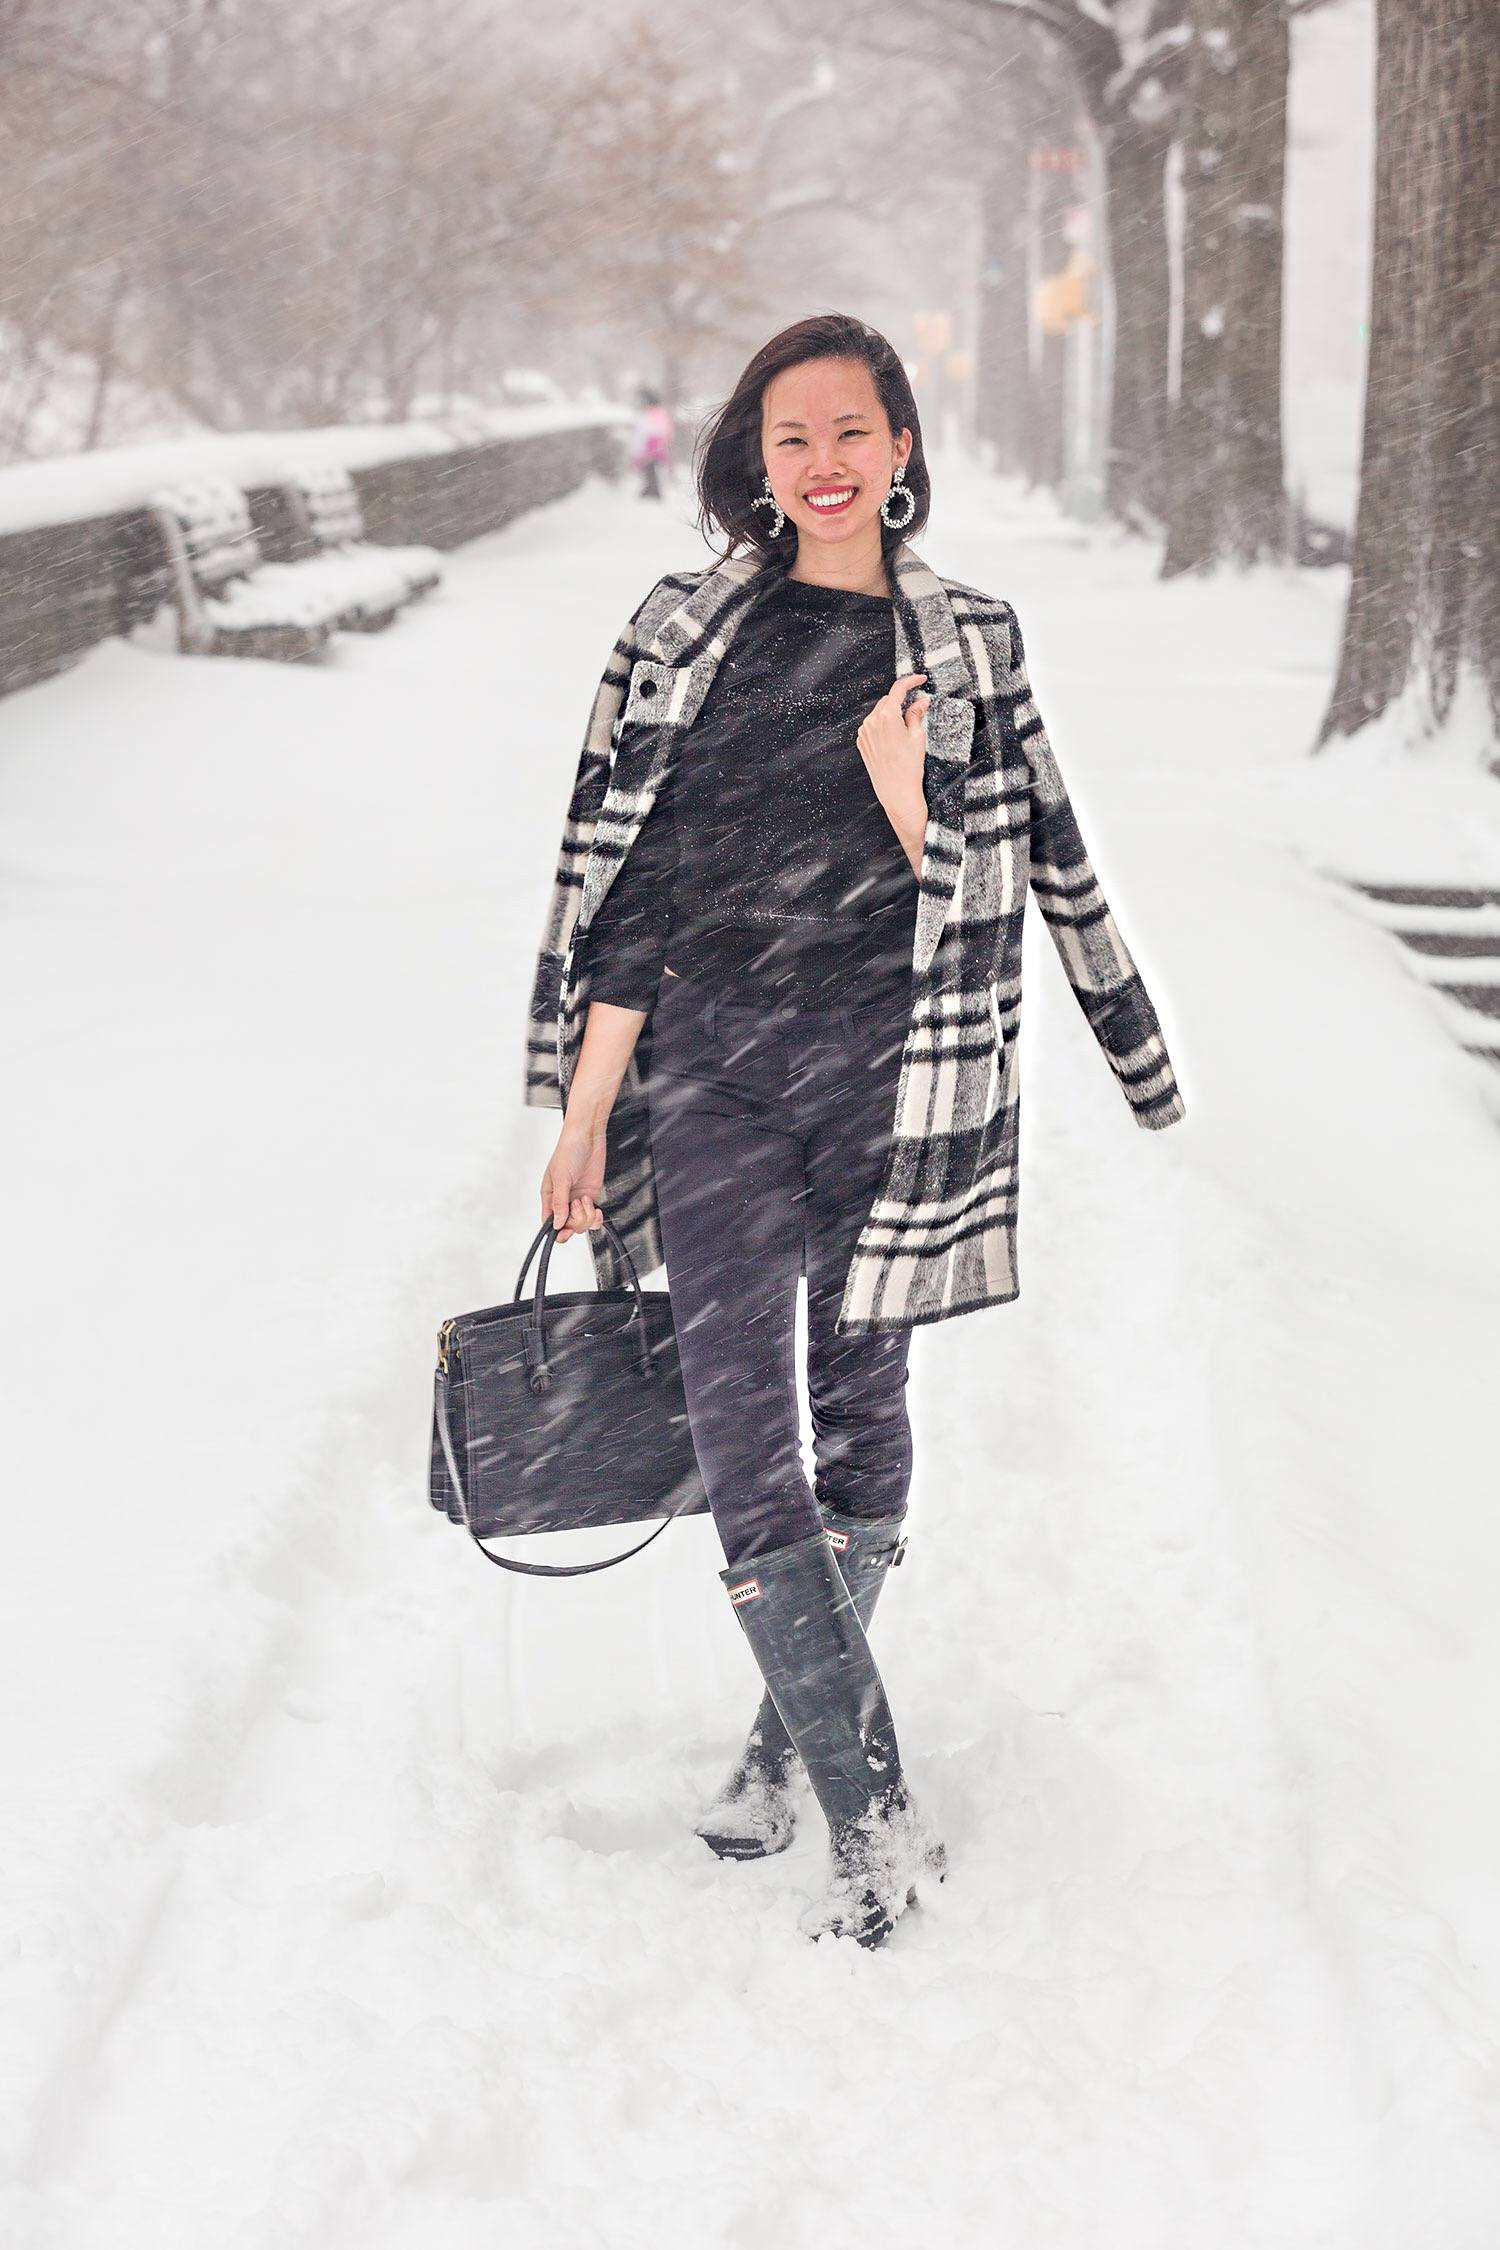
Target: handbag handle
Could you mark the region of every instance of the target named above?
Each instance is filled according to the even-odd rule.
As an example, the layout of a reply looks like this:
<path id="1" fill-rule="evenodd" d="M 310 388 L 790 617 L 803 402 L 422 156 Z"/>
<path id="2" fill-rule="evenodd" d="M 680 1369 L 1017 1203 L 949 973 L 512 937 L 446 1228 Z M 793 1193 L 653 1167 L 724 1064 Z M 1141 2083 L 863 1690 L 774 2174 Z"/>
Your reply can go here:
<path id="1" fill-rule="evenodd" d="M 550 1216 L 544 1219 L 523 1258 L 513 1293 L 513 1299 L 518 1302 L 523 1294 L 526 1274 L 539 1246 L 546 1240 L 555 1248 L 557 1230 Z M 635 1268 L 623 1239 L 605 1212 L 599 1212 L 601 1222 L 616 1246 L 633 1284 L 636 1280 Z"/>
<path id="2" fill-rule="evenodd" d="M 497 1566 L 520 1574 L 561 1577 L 590 1574 L 615 1566 L 643 1551 L 693 1505 L 698 1495 L 691 1490 L 683 1503 L 644 1539 L 621 1553 L 599 1561 L 570 1565 L 548 1565 L 511 1559 L 491 1551 L 473 1529 L 448 1422 L 446 1380 L 439 1381 L 436 1402 L 436 1420 L 446 1468 L 461 1509 L 464 1525 L 482 1555 Z M 523 1260 L 513 1296 L 520 1301 L 526 1272 L 539 1245 L 548 1237 L 539 1267 L 533 1306 L 533 1321 L 540 1355 L 533 1364 L 532 1330 L 524 1330 L 531 1387 L 538 1392 L 547 1389 L 551 1374 L 546 1369 L 542 1323 L 542 1298 L 556 1230 L 550 1217 L 542 1223 Z M 643 1375 L 654 1380 L 657 1371 L 651 1361 L 640 1286 L 630 1254 L 613 1223 L 601 1212 L 601 1218 L 629 1274 L 635 1297 L 631 1318 L 639 1322 Z M 536 1374 L 544 1371 L 546 1379 L 538 1384 Z"/>
<path id="3" fill-rule="evenodd" d="M 515 1294 L 520 1300 L 525 1272 L 539 1243 L 545 1242 L 536 1277 L 531 1324 L 522 1325 L 530 1388 L 539 1396 L 550 1388 L 552 1377 L 546 1354 L 545 1309 L 546 1284 L 551 1255 L 556 1246 L 556 1230 L 550 1217 L 544 1221 L 524 1258 Z M 639 1279 L 623 1239 L 609 1217 L 601 1212 L 601 1222 L 625 1267 L 633 1293 L 634 1301 L 630 1319 L 636 1326 L 638 1370 L 644 1380 L 656 1379 Z"/>

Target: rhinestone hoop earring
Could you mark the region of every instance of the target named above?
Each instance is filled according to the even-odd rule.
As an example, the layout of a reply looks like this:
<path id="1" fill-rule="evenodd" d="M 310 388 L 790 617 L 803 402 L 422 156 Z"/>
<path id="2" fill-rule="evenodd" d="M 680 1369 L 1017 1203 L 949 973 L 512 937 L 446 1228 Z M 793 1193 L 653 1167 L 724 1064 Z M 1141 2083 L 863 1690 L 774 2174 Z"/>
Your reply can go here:
<path id="1" fill-rule="evenodd" d="M 903 481 L 904 469 L 897 468 L 890 490 L 881 504 L 879 512 L 882 520 L 888 528 L 903 529 L 911 523 L 916 511 L 915 494 Z M 905 500 L 907 504 L 906 513 L 898 519 L 894 519 L 886 511 L 892 499 Z"/>
<path id="2" fill-rule="evenodd" d="M 768 473 L 764 479 L 764 491 L 754 497 L 751 503 L 752 508 L 769 506 L 773 512 L 775 521 L 769 525 L 768 536 L 774 539 L 781 534 L 785 520 L 785 516 L 774 496 Z"/>

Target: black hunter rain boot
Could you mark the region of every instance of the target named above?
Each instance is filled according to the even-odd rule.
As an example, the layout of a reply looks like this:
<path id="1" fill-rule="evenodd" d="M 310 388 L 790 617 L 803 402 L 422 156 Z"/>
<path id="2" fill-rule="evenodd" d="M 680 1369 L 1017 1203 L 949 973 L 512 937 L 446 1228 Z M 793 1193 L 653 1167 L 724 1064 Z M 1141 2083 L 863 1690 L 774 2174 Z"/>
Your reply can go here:
<path id="1" fill-rule="evenodd" d="M 830 1838 L 830 1884 L 827 1897 L 802 1917 L 807 1935 L 851 1935 L 866 1948 L 881 1944 L 906 1906 L 916 1902 L 916 1880 L 926 1872 L 942 1878 L 947 1864 L 944 1849 L 913 1800 L 903 1773 L 890 1707 L 855 1606 L 825 1535 L 820 1533 L 724 1571 L 720 1574 L 791 1741 L 796 1747 L 827 1821 Z"/>
<path id="2" fill-rule="evenodd" d="M 769 1690 L 765 1692 L 739 1760 L 694 1831 L 719 1857 L 746 1860 L 777 1854 L 792 1843 L 797 1823 L 797 1801 L 805 1771 Z M 906 1541 L 900 1534 L 904 1515 L 873 1521 L 824 1510 L 825 1535 L 867 1633 L 889 1569 L 903 1561 Z"/>

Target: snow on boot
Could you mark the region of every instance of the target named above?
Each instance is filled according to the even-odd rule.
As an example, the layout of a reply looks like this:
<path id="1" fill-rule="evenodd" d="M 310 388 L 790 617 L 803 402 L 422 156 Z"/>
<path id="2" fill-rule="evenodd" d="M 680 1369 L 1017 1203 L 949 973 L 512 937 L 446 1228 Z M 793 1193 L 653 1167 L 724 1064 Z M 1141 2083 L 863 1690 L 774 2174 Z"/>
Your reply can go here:
<path id="1" fill-rule="evenodd" d="M 720 1573 L 772 1697 L 828 1822 L 831 1854 L 829 1898 L 803 1922 L 810 1935 L 852 1935 L 865 1947 L 881 1944 L 907 1906 L 916 1902 L 918 1877 L 945 1872 L 943 1848 L 912 1800 L 902 1769 L 889 1704 L 856 1608 L 825 1536 L 818 1534 Z"/>
<path id="2" fill-rule="evenodd" d="M 805 1771 L 768 1690 L 764 1695 L 745 1746 L 727 1780 L 694 1830 L 720 1858 L 747 1859 L 769 1856 L 787 1848 L 795 1834 L 799 1798 L 805 1782 Z M 868 1630 L 888 1569 L 903 1560 L 906 1541 L 900 1537 L 901 1516 L 872 1521 L 824 1510 L 824 1536 L 834 1552 L 862 1625 Z"/>
<path id="3" fill-rule="evenodd" d="M 729 1777 L 694 1830 L 719 1857 L 727 1859 L 758 1859 L 784 1850 L 793 1840 L 797 1821 L 796 1798 L 804 1782 L 803 1766 L 767 1693 L 759 1716 Z"/>
<path id="4" fill-rule="evenodd" d="M 801 1915 L 800 1928 L 814 1940 L 824 1934 L 851 1935 L 864 1946 L 881 1944 L 905 1907 L 918 1903 L 918 1881 L 928 1873 L 941 1882 L 947 1876 L 946 1848 L 912 1799 L 903 1778 L 892 1786 L 881 1801 L 860 1818 L 830 1833 L 831 1869 L 827 1895 Z"/>

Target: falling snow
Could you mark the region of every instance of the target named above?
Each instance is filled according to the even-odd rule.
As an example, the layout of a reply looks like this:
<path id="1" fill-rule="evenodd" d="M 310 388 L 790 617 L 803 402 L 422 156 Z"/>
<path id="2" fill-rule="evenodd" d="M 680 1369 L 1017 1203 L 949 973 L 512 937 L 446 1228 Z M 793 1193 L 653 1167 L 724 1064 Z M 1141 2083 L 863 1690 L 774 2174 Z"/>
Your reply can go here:
<path id="1" fill-rule="evenodd" d="M 1282 356 L 1285 485 L 1330 564 L 1162 574 L 1161 542 L 1104 506 L 1106 343 L 1132 337 L 1109 297 L 1046 338 L 1027 289 L 1104 290 L 1101 145 L 1070 118 L 1063 38 L 1081 36 L 1120 164 L 1159 144 L 1167 190 L 1146 259 L 1165 345 L 1130 444 L 1147 448 L 1188 358 L 1223 366 L 1257 326 L 1220 272 L 1183 293 L 1181 111 L 1194 18 L 1155 0 L 1085 0 L 839 19 L 650 0 L 637 17 L 492 5 L 341 11 L 131 5 L 113 15 L 20 5 L 0 32 L 9 275 L 0 316 L 0 590 L 13 651 L 84 620 L 0 705 L 0 1016 L 7 1070 L 0 1478 L 9 1503 L 0 1611 L 0 2244 L 24 2250 L 902 2250 L 1492 2250 L 1500 2223 L 1500 1832 L 1490 1768 L 1500 1685 L 1492 1395 L 1500 1241 L 1500 806 L 1490 685 L 1423 646 L 1377 722 L 1310 755 L 1340 662 L 1371 326 L 1372 0 L 1293 12 Z M 1029 908 L 1020 1298 L 913 1334 L 911 1510 L 871 1630 L 913 1793 L 949 1861 L 878 1954 L 805 1935 L 826 1911 L 826 1830 L 762 1773 L 715 1805 L 763 1690 L 704 1514 L 620 1570 L 559 1584 L 501 1576 L 426 1499 L 436 1327 L 511 1290 L 559 1120 L 519 1099 L 529 982 L 588 698 L 620 621 L 661 576 L 706 562 L 683 459 L 658 504 L 568 464 L 578 430 L 630 424 L 640 381 L 701 407 L 727 362 L 813 302 L 854 304 L 912 353 L 935 499 L 919 551 L 942 574 L 1016 603 L 1034 685 L 1093 859 L 1161 1015 L 1187 1113 L 1172 1133 L 1139 1133 Z M 538 478 L 511 522 L 444 553 L 441 586 L 378 636 L 343 631 L 318 665 L 182 657 L 168 609 L 121 637 L 106 524 L 181 477 L 264 487 L 315 460 L 462 488 L 476 450 L 507 444 Z M 973 371 L 1009 351 L 1014 385 L 1068 401 L 1044 475 L 998 475 Z M 1282 224 L 1262 172 L 1213 214 L 1257 252 Z M 86 597 L 26 543 L 54 533 L 107 560 Z M 740 1864 L 706 1849 L 703 1823 L 768 1831 L 789 1848 Z M 555 1561 L 609 1552 L 619 1533 L 533 1541 Z M 878 823 L 885 887 L 908 899 L 907 857 Z M 588 1287 L 578 1243 L 551 1261 L 551 1289 Z M 1209 27 L 1227 89 L 1249 40 Z M 1422 147 L 1434 167 L 1466 119 L 1438 116 Z"/>

